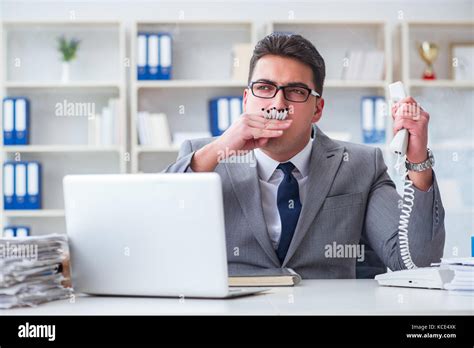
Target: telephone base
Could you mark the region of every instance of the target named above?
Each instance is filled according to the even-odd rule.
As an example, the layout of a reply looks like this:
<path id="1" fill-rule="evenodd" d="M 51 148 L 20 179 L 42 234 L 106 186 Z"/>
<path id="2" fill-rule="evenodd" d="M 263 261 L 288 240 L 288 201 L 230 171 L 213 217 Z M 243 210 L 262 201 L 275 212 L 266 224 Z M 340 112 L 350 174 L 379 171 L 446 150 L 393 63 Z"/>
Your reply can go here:
<path id="1" fill-rule="evenodd" d="M 377 275 L 375 278 L 381 286 L 410 287 L 415 288 L 444 289 L 444 284 L 451 282 L 454 277 L 454 271 L 448 269 L 437 267 L 426 267 L 422 268 L 419 268 L 408 270 L 395 271 Z"/>

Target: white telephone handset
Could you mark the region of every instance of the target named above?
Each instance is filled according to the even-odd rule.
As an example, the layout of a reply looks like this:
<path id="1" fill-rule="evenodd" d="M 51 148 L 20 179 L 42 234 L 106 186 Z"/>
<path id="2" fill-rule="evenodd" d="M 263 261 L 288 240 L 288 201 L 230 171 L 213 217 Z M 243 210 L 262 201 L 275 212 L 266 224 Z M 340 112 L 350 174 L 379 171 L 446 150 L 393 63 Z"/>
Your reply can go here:
<path id="1" fill-rule="evenodd" d="M 408 143 L 408 137 L 409 135 L 407 129 L 400 129 L 394 137 L 390 145 L 390 150 L 396 154 L 401 156 L 405 156 L 406 154 Z M 406 98 L 406 93 L 402 82 L 398 81 L 389 85 L 390 98 L 392 102 L 398 102 L 402 99 Z"/>
<path id="2" fill-rule="evenodd" d="M 444 285 L 452 280 L 454 274 L 451 270 L 434 267 L 417 268 L 412 259 L 409 248 L 408 233 L 408 226 L 414 200 L 414 190 L 412 186 L 412 181 L 407 178 L 407 169 L 402 172 L 404 182 L 403 201 L 402 211 L 400 217 L 398 234 L 400 251 L 404 264 L 407 270 L 396 271 L 377 275 L 375 278 L 381 286 L 398 286 L 407 287 L 430 288 L 444 289 Z M 390 145 L 390 150 L 394 152 L 399 157 L 397 163 L 396 168 L 400 167 L 400 158 L 406 155 L 409 135 L 407 129 L 401 129 L 395 136 Z M 393 102 L 397 102 L 406 97 L 403 83 L 399 81 L 389 85 L 390 98 Z"/>

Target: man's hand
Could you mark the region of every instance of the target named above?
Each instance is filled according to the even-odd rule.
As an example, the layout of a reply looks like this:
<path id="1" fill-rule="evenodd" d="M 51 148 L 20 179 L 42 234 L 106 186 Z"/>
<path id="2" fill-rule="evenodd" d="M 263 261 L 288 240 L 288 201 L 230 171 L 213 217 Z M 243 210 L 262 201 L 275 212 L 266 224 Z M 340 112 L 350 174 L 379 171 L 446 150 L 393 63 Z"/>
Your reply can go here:
<path id="1" fill-rule="evenodd" d="M 413 163 L 419 163 L 425 161 L 428 157 L 427 153 L 428 133 L 429 114 L 417 103 L 415 99 L 410 96 L 401 100 L 392 106 L 393 128 L 394 135 L 402 128 L 407 129 L 409 136 L 407 152 L 407 160 Z M 428 190 L 432 183 L 432 168 L 422 172 L 415 172 L 409 171 L 409 177 L 417 188 L 424 191 Z"/>
<path id="2" fill-rule="evenodd" d="M 410 162 L 415 163 L 424 162 L 427 158 L 427 153 L 428 131 L 429 114 L 417 103 L 415 99 L 411 97 L 407 97 L 392 106 L 392 116 L 394 120 L 393 127 L 394 135 L 402 128 L 407 129 L 410 135 L 409 138 L 407 153 L 407 158 Z"/>
<path id="3" fill-rule="evenodd" d="M 225 159 L 227 155 L 235 155 L 239 151 L 249 151 L 259 147 L 265 146 L 270 138 L 280 137 L 283 133 L 291 124 L 292 120 L 286 120 L 266 119 L 260 114 L 243 113 L 237 121 L 232 124 L 218 139 L 198 150 L 194 155 L 191 164 L 192 170 L 197 172 L 208 171 L 213 171 L 217 165 L 219 161 Z"/>

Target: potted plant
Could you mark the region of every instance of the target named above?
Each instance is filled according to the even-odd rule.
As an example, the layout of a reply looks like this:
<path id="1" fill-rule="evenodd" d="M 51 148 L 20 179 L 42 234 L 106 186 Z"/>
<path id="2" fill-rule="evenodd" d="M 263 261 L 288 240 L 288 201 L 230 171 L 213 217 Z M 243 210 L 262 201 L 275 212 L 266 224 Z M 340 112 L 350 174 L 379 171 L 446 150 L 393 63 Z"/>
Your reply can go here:
<path id="1" fill-rule="evenodd" d="M 72 38 L 73 39 L 67 40 L 64 36 L 58 37 L 58 51 L 60 52 L 62 61 L 62 82 L 65 83 L 69 81 L 70 62 L 76 58 L 76 54 L 80 43 L 80 40 Z"/>

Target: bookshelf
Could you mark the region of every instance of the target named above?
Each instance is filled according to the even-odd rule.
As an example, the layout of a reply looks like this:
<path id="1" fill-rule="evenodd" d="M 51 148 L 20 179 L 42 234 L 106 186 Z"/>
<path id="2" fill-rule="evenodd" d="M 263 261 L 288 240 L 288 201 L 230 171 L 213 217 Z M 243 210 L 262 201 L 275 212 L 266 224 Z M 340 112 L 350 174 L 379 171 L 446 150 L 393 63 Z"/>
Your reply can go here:
<path id="1" fill-rule="evenodd" d="M 232 66 L 232 48 L 235 43 L 256 43 L 256 33 L 254 24 L 249 21 L 188 21 L 168 22 L 164 21 L 142 22 L 134 22 L 131 32 L 131 97 L 130 144 L 132 163 L 130 172 L 158 172 L 176 159 L 179 146 L 172 145 L 165 147 L 143 146 L 139 144 L 137 133 L 137 115 L 138 111 L 162 112 L 167 115 L 171 136 L 175 131 L 188 132 L 204 132 L 209 130 L 208 112 L 208 100 L 215 97 L 232 95 L 241 96 L 248 81 L 235 81 L 231 80 Z M 137 57 L 137 36 L 138 32 L 169 32 L 172 37 L 173 72 L 171 80 L 138 80 L 136 67 Z"/>
<path id="2" fill-rule="evenodd" d="M 42 210 L 4 210 L 2 198 L 0 213 L 0 228 L 10 225 L 26 225 L 30 227 L 32 235 L 65 232 L 64 207 L 62 185 L 62 178 L 68 174 L 105 173 L 127 173 L 127 163 L 124 159 L 127 149 L 125 59 L 125 29 L 120 21 L 73 20 L 69 21 L 4 21 L 1 26 L 1 47 L 0 88 L 2 99 L 7 96 L 26 96 L 30 102 L 30 145 L 3 146 L 3 131 L 0 137 L 1 141 L 0 156 L 3 164 L 6 160 L 39 161 L 42 166 Z M 88 145 L 88 119 L 82 115 L 59 115 L 55 111 L 59 103 L 67 102 L 72 104 L 87 103 L 93 107 L 94 113 L 100 113 L 101 108 L 106 106 L 110 98 L 118 98 L 118 130 L 117 141 L 112 145 Z M 61 81 L 61 63 L 56 40 L 61 35 L 81 39 L 76 61 L 71 62 L 69 82 Z"/>
<path id="3" fill-rule="evenodd" d="M 402 77 L 408 91 L 425 108 L 430 111 L 429 146 L 433 149 L 437 161 L 440 165 L 436 166 L 437 179 L 443 196 L 443 202 L 446 212 L 445 224 L 447 233 L 445 252 L 446 257 L 470 255 L 469 238 L 472 234 L 474 205 L 473 197 L 474 187 L 474 164 L 472 160 L 474 153 L 474 76 L 467 80 L 456 80 L 452 79 L 451 43 L 474 42 L 474 21 L 408 21 L 401 23 L 401 45 Z M 437 80 L 422 80 L 421 77 L 425 64 L 418 54 L 417 45 L 422 41 L 435 42 L 439 48 L 439 54 L 433 65 Z"/>

